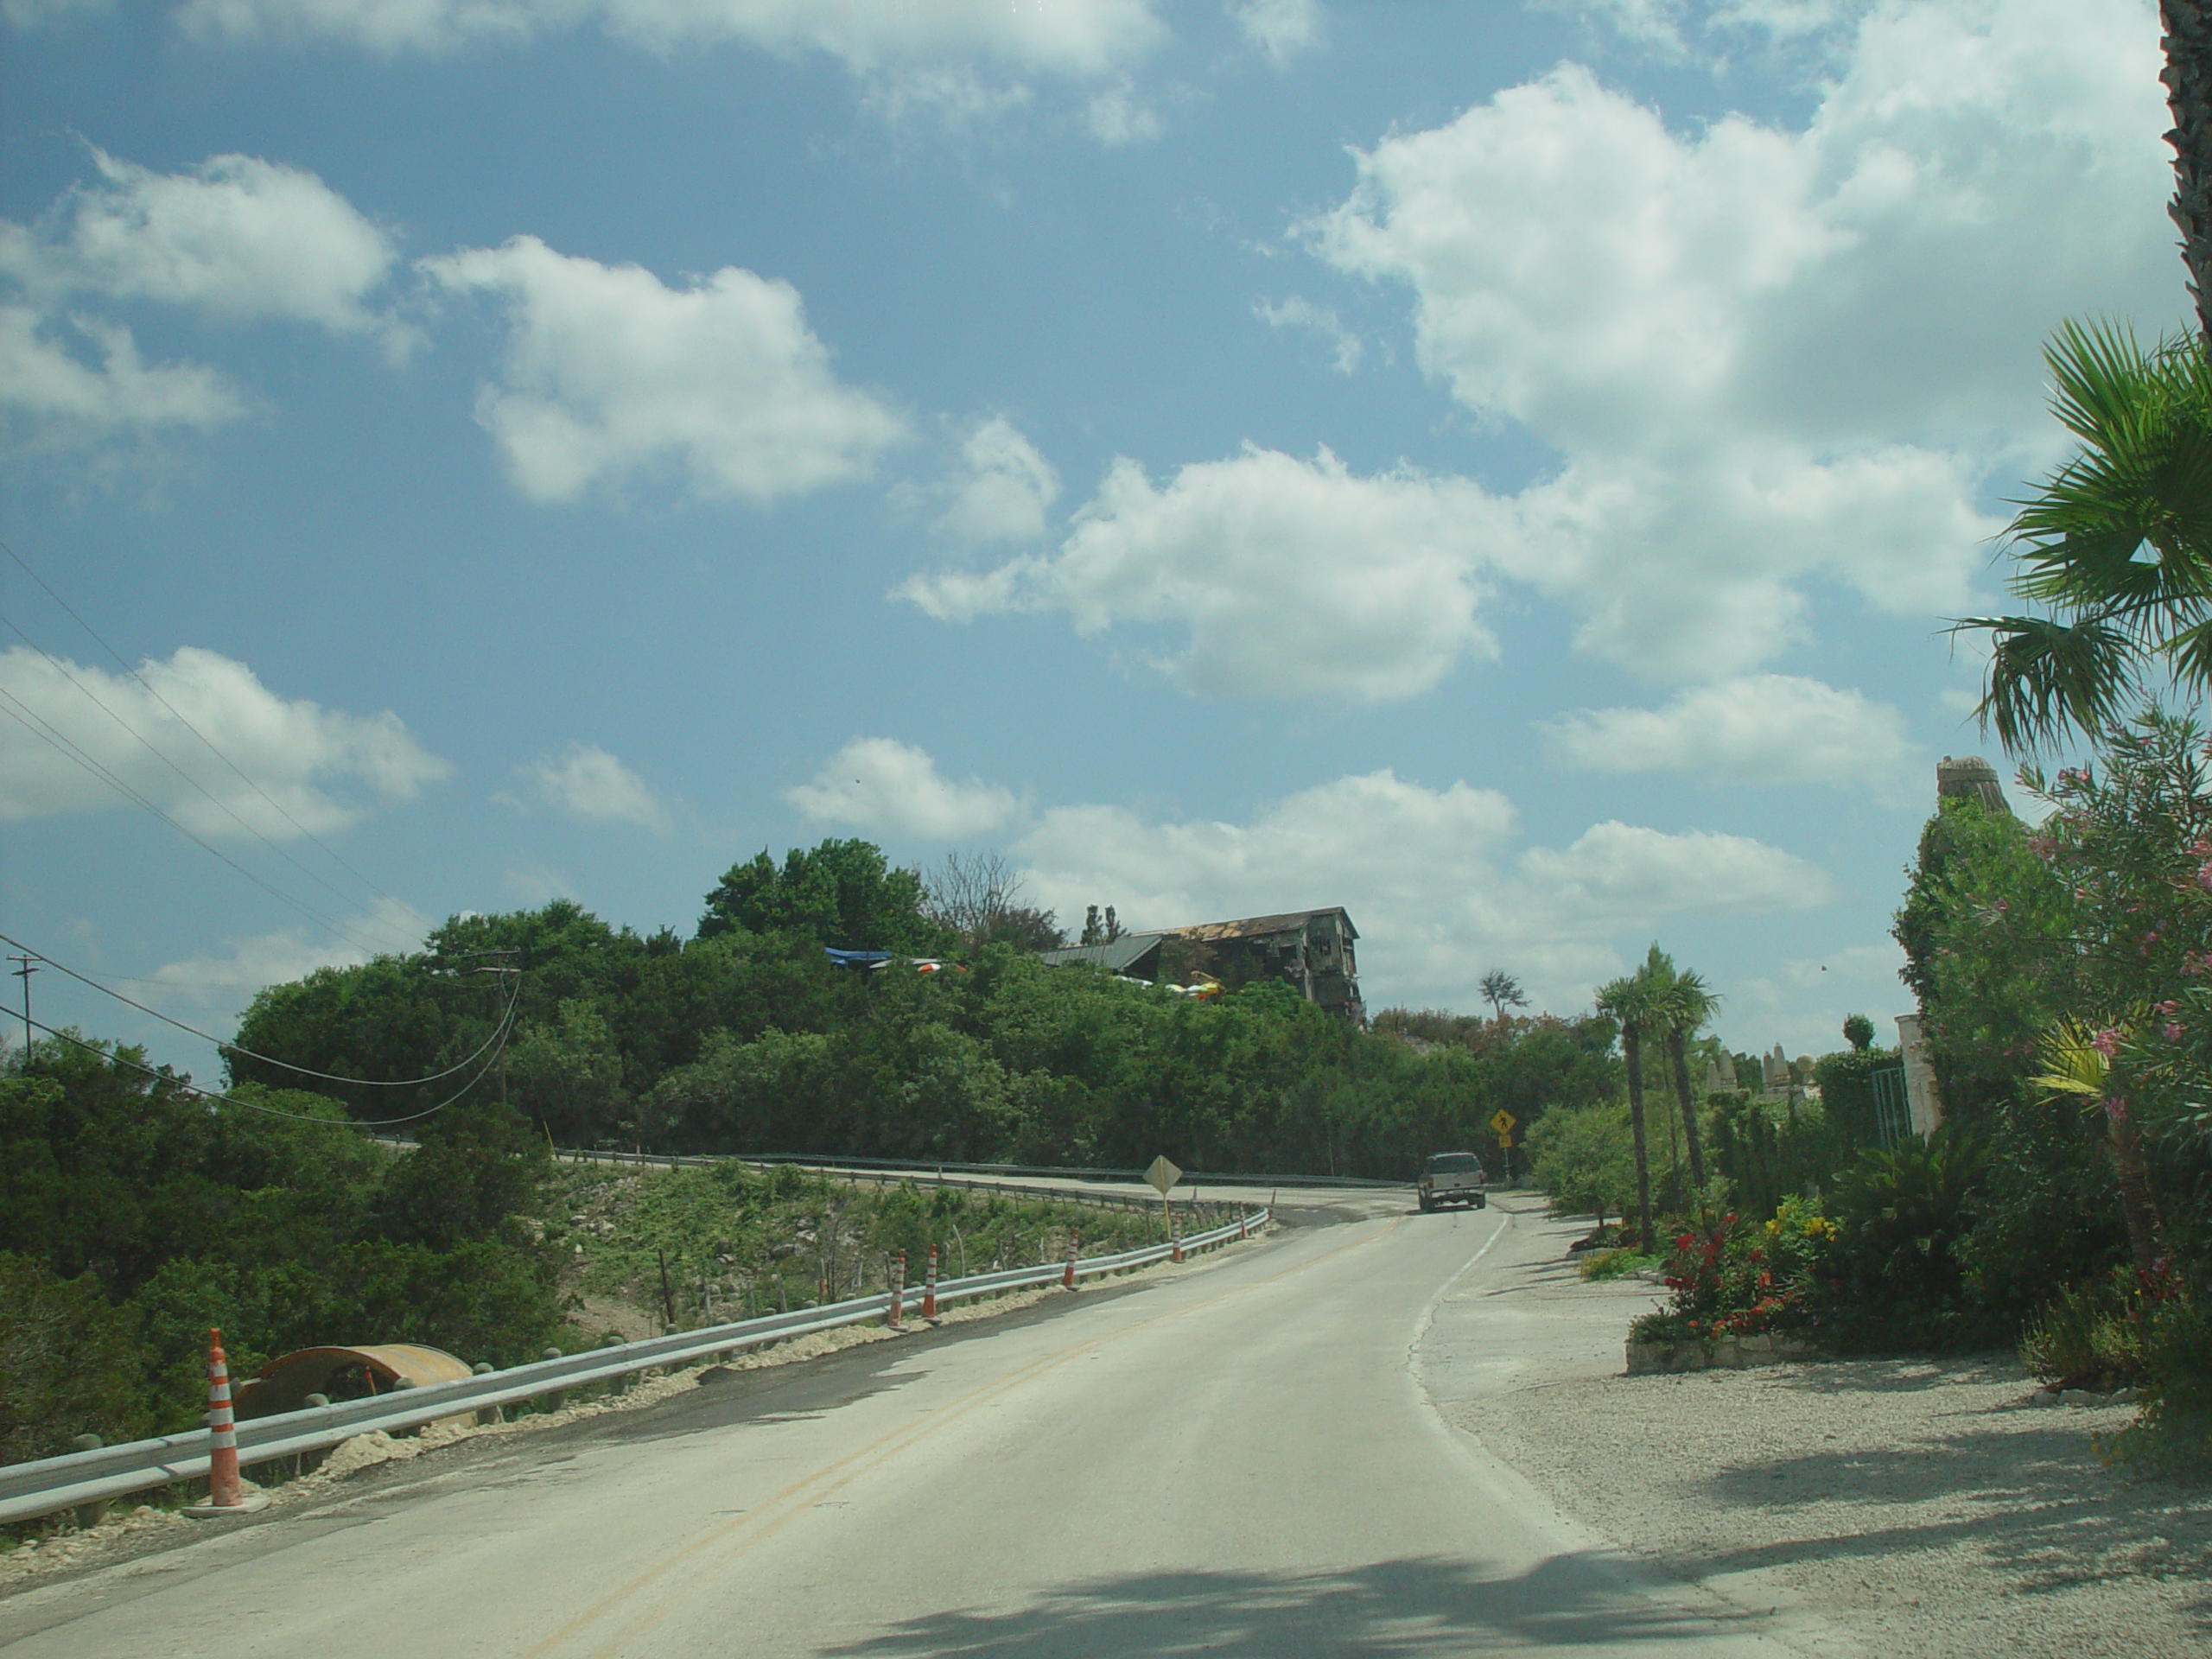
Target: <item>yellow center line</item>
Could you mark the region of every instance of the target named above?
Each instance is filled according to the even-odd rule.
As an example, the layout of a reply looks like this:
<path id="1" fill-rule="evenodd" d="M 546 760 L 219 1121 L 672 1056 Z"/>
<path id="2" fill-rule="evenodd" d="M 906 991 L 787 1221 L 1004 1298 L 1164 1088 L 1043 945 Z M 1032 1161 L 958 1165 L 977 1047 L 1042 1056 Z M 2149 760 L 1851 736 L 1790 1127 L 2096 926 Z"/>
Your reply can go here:
<path id="1" fill-rule="evenodd" d="M 896 1457 L 925 1435 L 949 1426 L 986 1402 L 1061 1364 L 1158 1324 L 1193 1314 L 1232 1298 L 1261 1288 L 1389 1236 L 1403 1223 L 1396 1217 L 1385 1226 L 1249 1283 L 1223 1291 L 1192 1305 L 1157 1313 L 1116 1332 L 1079 1341 L 945 1403 L 927 1408 L 922 1421 L 902 1425 L 782 1489 L 751 1509 L 667 1555 L 575 1616 L 521 1656 L 521 1659 L 540 1659 L 626 1601 L 706 1550 L 750 1527 L 753 1535 L 741 1541 L 731 1556 L 744 1554 L 779 1533 L 814 1504 Z M 665 1604 L 627 1624 L 612 1642 L 592 1649 L 593 1659 L 610 1659 L 645 1630 L 664 1619 L 675 1608 Z M 783 1504 L 789 1506 L 771 1521 L 762 1518 Z"/>

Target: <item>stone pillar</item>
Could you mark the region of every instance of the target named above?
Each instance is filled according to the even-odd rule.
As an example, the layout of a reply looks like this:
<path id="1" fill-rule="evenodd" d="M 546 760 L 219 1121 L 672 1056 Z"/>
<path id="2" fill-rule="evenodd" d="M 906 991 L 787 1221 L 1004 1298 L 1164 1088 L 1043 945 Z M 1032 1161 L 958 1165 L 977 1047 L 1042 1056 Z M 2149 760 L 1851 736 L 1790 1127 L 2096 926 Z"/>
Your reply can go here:
<path id="1" fill-rule="evenodd" d="M 1942 1110 L 1935 1069 L 1929 1056 L 1922 1030 L 1923 1016 L 1918 1013 L 1896 1017 L 1905 1081 L 1910 1131 L 1924 1137 L 1932 1134 L 1942 1122 Z"/>

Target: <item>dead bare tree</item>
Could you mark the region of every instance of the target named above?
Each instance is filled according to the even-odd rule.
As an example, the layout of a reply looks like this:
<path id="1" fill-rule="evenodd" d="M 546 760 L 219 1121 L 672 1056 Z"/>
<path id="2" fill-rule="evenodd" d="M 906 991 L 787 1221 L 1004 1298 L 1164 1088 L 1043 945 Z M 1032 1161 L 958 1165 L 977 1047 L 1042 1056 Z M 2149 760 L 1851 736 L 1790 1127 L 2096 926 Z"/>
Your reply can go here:
<path id="1" fill-rule="evenodd" d="M 1024 879 L 1001 853 L 982 849 L 969 854 L 949 853 L 941 867 L 925 877 L 927 912 L 935 918 L 954 929 L 970 949 L 992 942 L 1003 942 L 1033 950 L 1051 949 L 1065 943 L 1053 912 L 1020 904 Z"/>

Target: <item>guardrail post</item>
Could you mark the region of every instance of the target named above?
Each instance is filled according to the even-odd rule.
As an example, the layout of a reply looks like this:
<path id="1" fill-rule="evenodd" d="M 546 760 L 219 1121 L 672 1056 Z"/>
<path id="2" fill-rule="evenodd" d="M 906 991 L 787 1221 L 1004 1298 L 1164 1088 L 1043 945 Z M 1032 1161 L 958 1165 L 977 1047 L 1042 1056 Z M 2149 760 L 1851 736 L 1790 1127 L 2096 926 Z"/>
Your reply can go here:
<path id="1" fill-rule="evenodd" d="M 564 1408 L 566 1402 L 566 1390 L 552 1389 L 543 1397 L 542 1409 L 549 1414 L 559 1412 Z M 541 1359 L 546 1361 L 556 1360 L 563 1357 L 561 1349 L 550 1345 L 542 1351 Z"/>
<path id="2" fill-rule="evenodd" d="M 1078 1257 L 1080 1241 L 1080 1230 L 1077 1228 L 1072 1234 L 1065 1264 L 1062 1281 L 1064 1289 L 1073 1291 L 1076 1287 L 1076 1267 Z"/>
<path id="3" fill-rule="evenodd" d="M 498 1406 L 479 1408 L 475 1414 L 475 1421 L 480 1426 L 487 1426 L 502 1421 L 502 1411 Z M 487 1362 L 477 1362 L 472 1369 L 474 1376 L 491 1375 L 496 1369 Z"/>
<path id="4" fill-rule="evenodd" d="M 897 1262 L 893 1278 L 887 1315 L 887 1325 L 895 1331 L 900 1327 L 904 1288 L 906 1261 L 906 1251 L 902 1249 L 897 1253 Z"/>
<path id="5" fill-rule="evenodd" d="M 618 1397 L 626 1394 L 629 1384 L 629 1376 L 626 1373 L 612 1379 L 610 1385 L 610 1393 Z M 622 1340 L 619 1336 L 611 1333 L 603 1338 L 601 1346 L 604 1348 L 613 1348 L 624 1345 Z"/>
<path id="6" fill-rule="evenodd" d="M 931 1245 L 928 1252 L 926 1262 L 924 1298 L 920 1317 L 926 1322 L 935 1322 L 938 1317 L 936 1296 L 938 1279 L 938 1255 L 937 1246 Z"/>
<path id="7" fill-rule="evenodd" d="M 108 1508 L 107 1500 L 96 1500 L 92 1502 L 74 1506 L 74 1520 L 79 1530 L 88 1531 L 96 1527 L 105 1519 Z M 101 1450 L 105 1443 L 99 1434 L 87 1433 L 73 1437 L 71 1448 L 78 1452 Z"/>

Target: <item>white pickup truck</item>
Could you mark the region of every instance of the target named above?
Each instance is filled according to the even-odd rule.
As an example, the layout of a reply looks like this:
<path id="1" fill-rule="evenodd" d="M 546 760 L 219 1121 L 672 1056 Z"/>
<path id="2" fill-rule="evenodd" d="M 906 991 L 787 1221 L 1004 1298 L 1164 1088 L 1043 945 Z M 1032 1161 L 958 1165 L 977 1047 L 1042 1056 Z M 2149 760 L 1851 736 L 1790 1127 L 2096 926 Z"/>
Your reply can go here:
<path id="1" fill-rule="evenodd" d="M 1472 1153 L 1450 1152 L 1431 1155 L 1417 1187 L 1419 1209 L 1425 1213 L 1446 1204 L 1463 1204 L 1478 1208 L 1486 1207 L 1486 1177 L 1480 1159 Z"/>

